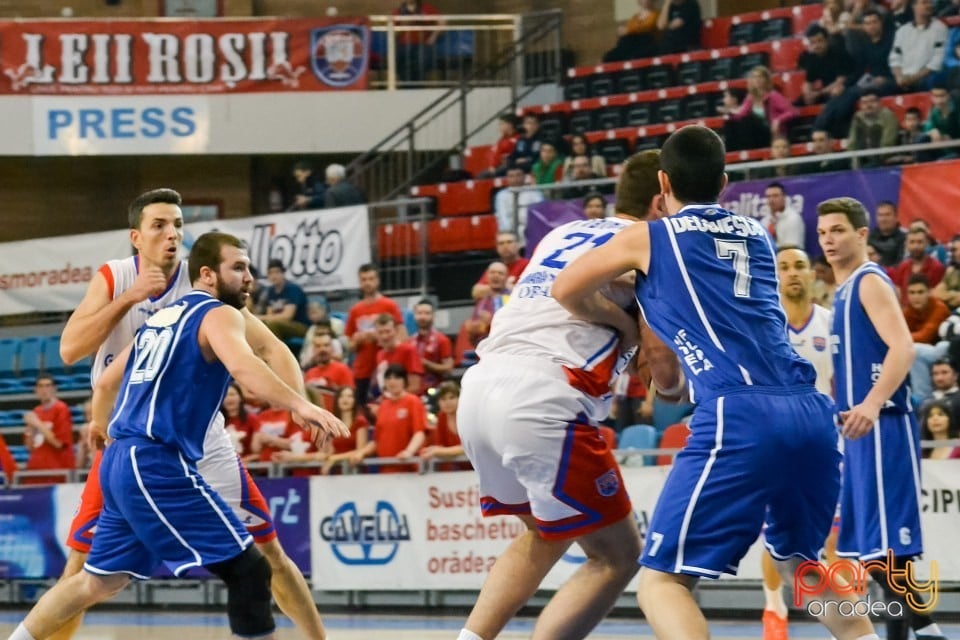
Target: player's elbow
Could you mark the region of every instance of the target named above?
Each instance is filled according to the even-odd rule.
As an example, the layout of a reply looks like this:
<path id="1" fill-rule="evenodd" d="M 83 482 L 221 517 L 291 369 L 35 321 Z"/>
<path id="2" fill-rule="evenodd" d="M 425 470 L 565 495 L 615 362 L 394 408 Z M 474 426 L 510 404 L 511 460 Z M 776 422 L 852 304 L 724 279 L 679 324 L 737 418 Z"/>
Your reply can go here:
<path id="1" fill-rule="evenodd" d="M 905 362 L 908 366 L 912 365 L 915 359 L 916 355 L 916 350 L 913 341 L 908 341 L 901 346 Z"/>
<path id="2" fill-rule="evenodd" d="M 61 341 L 59 349 L 60 356 L 63 362 L 68 366 L 74 364 L 86 354 L 81 353 L 81 349 L 70 340 L 66 340 L 61 337 Z"/>

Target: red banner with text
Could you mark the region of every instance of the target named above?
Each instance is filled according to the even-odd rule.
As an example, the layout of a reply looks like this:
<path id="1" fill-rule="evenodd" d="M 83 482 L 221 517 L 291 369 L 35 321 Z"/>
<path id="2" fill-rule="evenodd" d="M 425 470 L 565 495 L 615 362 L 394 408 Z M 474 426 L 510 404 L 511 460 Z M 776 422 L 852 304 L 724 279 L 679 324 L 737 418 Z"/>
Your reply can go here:
<path id="1" fill-rule="evenodd" d="M 367 89 L 370 30 L 367 18 L 331 18 L 248 20 L 222 20 L 0 21 L 0 94 L 87 95 L 184 94 L 348 90 Z"/>
<path id="2" fill-rule="evenodd" d="M 956 234 L 960 232 L 960 228 L 954 203 L 960 202 L 960 181 L 956 180 L 960 173 L 960 160 L 954 160 L 902 167 L 899 207 L 899 221 L 906 226 L 914 218 L 922 218 L 929 223 L 932 234 L 943 243 L 949 240 Z"/>

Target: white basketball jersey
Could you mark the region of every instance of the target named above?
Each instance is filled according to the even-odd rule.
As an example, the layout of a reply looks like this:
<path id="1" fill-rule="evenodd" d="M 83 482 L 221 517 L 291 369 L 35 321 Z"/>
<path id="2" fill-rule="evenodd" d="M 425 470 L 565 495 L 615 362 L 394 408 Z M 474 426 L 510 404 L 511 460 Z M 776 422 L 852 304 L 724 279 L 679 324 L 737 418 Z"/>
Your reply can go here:
<path id="1" fill-rule="evenodd" d="M 136 332 L 153 313 L 167 306 L 187 293 L 192 289 L 188 273 L 187 262 L 182 261 L 173 275 L 166 290 L 158 296 L 141 301 L 132 306 L 109 334 L 98 350 L 91 369 L 91 383 L 95 384 L 97 380 L 116 355 L 132 341 Z M 99 270 L 107 282 L 110 299 L 115 300 L 134 284 L 137 276 L 139 260 L 137 255 L 126 258 L 108 261 Z"/>
<path id="2" fill-rule="evenodd" d="M 832 311 L 814 303 L 812 312 L 806 323 L 798 329 L 788 324 L 788 334 L 791 344 L 796 352 L 802 357 L 812 363 L 816 371 L 816 387 L 819 391 L 832 397 L 833 362 L 829 342 L 832 324 Z"/>
<path id="3" fill-rule="evenodd" d="M 618 334 L 612 329 L 573 318 L 551 295 L 552 284 L 562 268 L 592 248 L 603 244 L 631 223 L 620 218 L 574 221 L 556 228 L 542 239 L 510 294 L 509 301 L 493 317 L 490 333 L 476 348 L 481 361 L 486 354 L 498 354 L 536 358 L 563 365 L 572 386 L 592 396 L 607 400 L 610 396 L 610 384 L 619 374 L 631 354 L 620 354 Z M 634 303 L 633 285 L 612 287 L 604 293 L 624 309 Z"/>

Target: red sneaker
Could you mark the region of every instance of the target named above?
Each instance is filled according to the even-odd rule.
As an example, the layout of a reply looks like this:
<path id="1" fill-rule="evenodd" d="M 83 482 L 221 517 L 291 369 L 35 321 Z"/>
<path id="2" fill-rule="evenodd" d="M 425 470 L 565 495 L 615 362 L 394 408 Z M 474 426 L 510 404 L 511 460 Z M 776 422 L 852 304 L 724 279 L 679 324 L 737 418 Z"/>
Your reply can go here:
<path id="1" fill-rule="evenodd" d="M 762 617 L 763 629 L 763 640 L 788 640 L 788 623 L 787 619 L 779 617 L 773 610 L 765 610 Z"/>

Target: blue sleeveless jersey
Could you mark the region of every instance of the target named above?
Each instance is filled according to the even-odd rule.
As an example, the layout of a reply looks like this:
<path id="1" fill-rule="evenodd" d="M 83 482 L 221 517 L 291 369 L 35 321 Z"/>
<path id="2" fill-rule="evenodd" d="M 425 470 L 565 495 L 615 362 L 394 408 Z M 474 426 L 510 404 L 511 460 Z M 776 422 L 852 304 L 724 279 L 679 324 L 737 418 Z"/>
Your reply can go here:
<path id="1" fill-rule="evenodd" d="M 785 314 L 780 306 L 775 256 L 771 240 L 759 223 L 752 219 L 735 215 L 715 205 L 689 205 L 673 216 L 649 223 L 651 258 L 648 274 L 637 273 L 637 295 L 646 320 L 655 333 L 678 354 L 696 400 L 703 401 L 750 386 L 787 388 L 815 384 L 815 371 L 811 364 L 797 355 L 792 348 L 787 335 Z"/>
<path id="2" fill-rule="evenodd" d="M 197 462 L 203 455 L 203 444 L 208 429 L 212 428 L 231 376 L 219 360 L 209 363 L 203 357 L 198 342 L 198 330 L 202 320 L 209 311 L 223 304 L 206 292 L 194 291 L 152 315 L 138 331 L 134 339 L 134 347 L 127 363 L 120 395 L 108 428 L 110 436 L 116 440 L 133 437 L 148 438 L 177 449 L 190 461 Z"/>
<path id="3" fill-rule="evenodd" d="M 834 301 L 834 314 L 831 339 L 837 406 L 839 410 L 846 410 L 862 402 L 873 386 L 882 369 L 882 363 L 889 349 L 875 329 L 860 301 L 860 287 L 863 277 L 874 273 L 895 290 L 893 283 L 881 267 L 871 262 L 866 262 L 855 270 L 851 275 L 836 291 Z M 904 379 L 883 409 L 904 413 L 910 412 L 909 389 Z"/>

